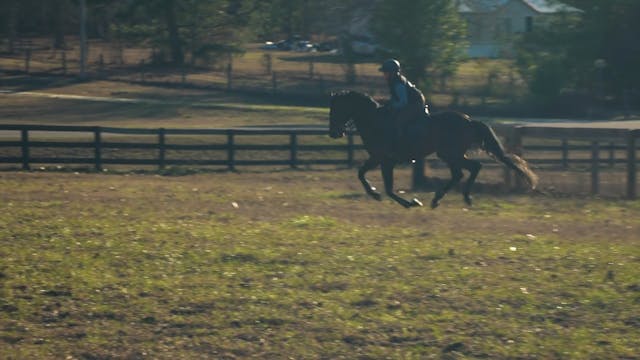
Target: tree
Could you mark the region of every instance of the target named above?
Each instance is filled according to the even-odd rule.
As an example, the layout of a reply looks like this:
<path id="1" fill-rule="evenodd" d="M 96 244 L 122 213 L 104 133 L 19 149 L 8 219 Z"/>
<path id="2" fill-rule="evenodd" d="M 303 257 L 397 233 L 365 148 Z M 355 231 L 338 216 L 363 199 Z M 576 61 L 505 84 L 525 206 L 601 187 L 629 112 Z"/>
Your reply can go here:
<path id="1" fill-rule="evenodd" d="M 533 95 L 544 102 L 549 102 L 564 89 L 582 92 L 593 91 L 595 87 L 600 88 L 597 92 L 607 91 L 611 95 L 622 98 L 624 93 L 640 84 L 640 43 L 637 39 L 640 34 L 640 24 L 637 20 L 637 14 L 640 14 L 640 3 L 636 0 L 564 0 L 564 2 L 582 10 L 578 17 L 566 14 L 555 19 L 548 28 L 526 34 L 522 37 L 518 47 L 518 64 L 523 77 L 529 80 L 529 86 Z"/>
<path id="2" fill-rule="evenodd" d="M 430 75 L 445 72 L 450 74 L 463 57 L 464 52 L 466 33 L 465 22 L 459 17 L 454 1 L 448 0 L 381 0 L 377 6 L 373 19 L 373 30 L 382 46 L 388 49 L 393 57 L 397 57 L 402 62 L 404 72 L 427 92 L 431 89 L 434 81 Z"/>
<path id="3" fill-rule="evenodd" d="M 256 37 L 264 39 L 272 39 L 277 36 L 283 36 L 290 38 L 296 35 L 308 35 L 308 24 L 304 21 L 308 20 L 305 10 L 309 0 L 263 0 L 256 3 L 255 10 L 251 16 L 251 21 Z"/>
<path id="4" fill-rule="evenodd" d="M 86 75 L 87 59 L 88 54 L 87 31 L 86 32 L 87 13 L 86 0 L 80 0 L 80 77 L 85 79 Z"/>
<path id="5" fill-rule="evenodd" d="M 163 0 L 160 4 L 162 9 L 167 29 L 172 61 L 177 64 L 182 64 L 184 60 L 184 55 L 182 47 L 182 41 L 178 29 L 177 16 L 176 12 L 177 12 L 176 0 Z"/>
<path id="6" fill-rule="evenodd" d="M 7 38 L 7 50 L 10 54 L 14 52 L 15 38 L 16 40 L 17 16 L 18 8 L 16 2 L 8 0 L 0 0 L 0 5 L 2 10 L 0 13 L 0 23 L 4 24 L 1 30 Z"/>
<path id="7" fill-rule="evenodd" d="M 55 49 L 62 49 L 65 45 L 65 27 L 66 19 L 69 13 L 69 5 L 68 1 L 64 0 L 59 0 L 51 3 L 51 20 L 50 18 L 53 35 L 53 45 Z"/>
<path id="8" fill-rule="evenodd" d="M 204 2 L 196 0 L 191 0 L 192 11 L 183 14 L 182 20 L 185 30 L 185 45 L 191 54 L 192 63 L 198 58 L 208 63 L 214 56 L 242 53 L 242 45 L 247 38 L 245 30 L 249 20 L 249 15 L 253 8 L 252 2 L 239 0 L 231 1 L 214 1 Z"/>
<path id="9" fill-rule="evenodd" d="M 185 59 L 185 53 L 190 52 L 192 60 L 198 57 L 206 57 L 213 53 L 226 53 L 238 51 L 238 45 L 242 40 L 242 30 L 248 16 L 246 10 L 252 2 L 248 0 L 132 0 L 131 5 L 125 10 L 119 12 L 116 17 L 115 30 L 120 40 L 138 41 L 150 43 L 155 47 L 160 48 L 162 55 L 166 50 L 169 55 L 169 61 L 175 64 L 182 64 Z"/>

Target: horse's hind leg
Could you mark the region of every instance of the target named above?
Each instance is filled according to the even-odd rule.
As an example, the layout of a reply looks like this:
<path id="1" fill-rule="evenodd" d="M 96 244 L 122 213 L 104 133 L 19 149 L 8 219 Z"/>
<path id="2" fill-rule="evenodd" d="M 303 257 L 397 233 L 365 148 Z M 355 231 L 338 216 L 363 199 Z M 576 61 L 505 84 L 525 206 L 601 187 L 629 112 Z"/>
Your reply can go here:
<path id="1" fill-rule="evenodd" d="M 470 196 L 470 192 L 473 185 L 481 168 L 482 168 L 482 164 L 478 161 L 465 158 L 462 164 L 463 168 L 469 170 L 470 175 L 464 187 L 463 191 L 464 201 L 468 204 L 466 205 L 472 206 L 472 197 Z"/>
<path id="2" fill-rule="evenodd" d="M 369 158 L 359 169 L 358 173 L 358 177 L 364 188 L 367 194 L 371 196 L 375 199 L 381 201 L 381 194 L 378 192 L 376 190 L 366 178 L 365 176 L 368 171 L 373 169 L 377 167 L 380 162 L 376 160 Z"/>
<path id="3" fill-rule="evenodd" d="M 451 188 L 457 184 L 463 178 L 463 174 L 459 162 L 452 162 L 446 161 L 450 169 L 451 174 L 451 178 L 449 182 L 441 189 L 437 191 L 431 203 L 431 207 L 434 209 L 439 206 L 441 200 Z"/>

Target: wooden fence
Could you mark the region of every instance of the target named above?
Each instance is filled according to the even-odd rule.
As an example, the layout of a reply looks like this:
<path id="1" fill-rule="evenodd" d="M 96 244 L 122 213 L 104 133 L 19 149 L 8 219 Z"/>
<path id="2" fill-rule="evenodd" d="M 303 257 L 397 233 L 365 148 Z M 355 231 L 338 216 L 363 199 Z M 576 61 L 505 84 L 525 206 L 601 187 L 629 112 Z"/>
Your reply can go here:
<path id="1" fill-rule="evenodd" d="M 626 197 L 634 200 L 637 196 L 636 188 L 637 184 L 637 165 L 638 159 L 636 153 L 640 129 L 596 128 L 571 128 L 547 126 L 517 126 L 510 130 L 507 141 L 507 146 L 515 153 L 524 156 L 525 148 L 527 153 L 539 151 L 561 151 L 561 159 L 539 159 L 526 157 L 528 161 L 534 164 L 552 164 L 567 169 L 569 162 L 589 165 L 591 176 L 591 193 L 595 195 L 599 193 L 600 183 L 600 171 L 603 164 L 613 165 L 622 163 L 626 165 Z M 524 139 L 561 140 L 561 146 L 536 145 L 525 146 Z M 569 159 L 569 151 L 586 150 L 590 151 L 590 158 L 580 159 Z M 569 147 L 569 140 L 586 142 L 590 144 L 586 146 Z M 625 151 L 625 157 L 617 159 L 615 155 L 618 150 Z M 600 156 L 604 150 L 609 154 L 607 158 Z"/>
<path id="2" fill-rule="evenodd" d="M 89 164 L 100 172 L 104 165 L 142 165 L 157 166 L 159 170 L 172 165 L 224 166 L 231 170 L 235 170 L 237 166 L 285 165 L 293 168 L 303 165 L 354 165 L 354 152 L 363 147 L 354 143 L 355 134 L 348 134 L 348 144 L 327 145 L 323 144 L 300 145 L 298 139 L 304 136 L 312 136 L 327 135 L 328 130 L 315 128 L 288 128 L 284 129 L 272 128 L 204 129 L 148 129 L 72 126 L 10 125 L 0 125 L 0 132 L 12 131 L 19 135 L 19 140 L 8 141 L 0 139 L 0 148 L 20 148 L 20 156 L 0 156 L 0 163 L 21 164 L 23 170 L 29 170 L 32 164 Z M 92 149 L 92 157 L 68 157 L 46 156 L 34 157 L 31 150 L 39 148 L 63 148 Z M 90 133 L 93 141 L 69 141 L 68 138 L 60 141 L 33 141 L 30 136 L 34 132 L 45 132 L 50 138 L 52 134 L 68 133 Z M 173 151 L 218 151 L 226 153 L 225 158 L 207 159 L 169 159 L 166 152 Z M 150 158 L 106 158 L 102 155 L 107 149 L 157 150 L 157 156 Z M 206 136 L 224 136 L 224 142 L 205 144 L 172 144 L 167 141 L 167 136 L 189 136 L 194 138 Z M 247 136 L 288 136 L 287 144 L 238 144 L 236 138 Z M 285 159 L 237 159 L 238 151 L 280 152 L 287 151 L 289 156 Z M 151 143 L 147 142 L 103 141 L 106 134 L 126 136 L 154 136 L 157 140 Z M 325 158 L 301 159 L 298 155 L 301 151 L 314 152 L 338 151 L 345 154 L 344 158 Z"/>
<path id="3" fill-rule="evenodd" d="M 153 166 L 162 169 L 171 166 L 189 165 L 194 166 L 218 166 L 233 170 L 238 166 L 288 166 L 294 168 L 307 165 L 336 165 L 355 166 L 356 152 L 363 150 L 354 133 L 348 134 L 346 143 L 324 144 L 303 144 L 300 140 L 306 137 L 326 136 L 328 130 L 320 128 L 249 128 L 227 129 L 142 129 L 74 126 L 0 125 L 0 163 L 21 165 L 22 169 L 28 170 L 35 164 L 86 164 L 101 172 L 105 165 Z M 533 126 L 503 126 L 495 126 L 496 132 L 504 137 L 506 147 L 511 151 L 522 156 L 533 165 L 561 169 L 576 165 L 588 168 L 591 174 L 591 194 L 598 194 L 600 186 L 600 171 L 607 166 L 624 165 L 626 169 L 626 196 L 630 199 L 637 198 L 637 158 L 636 151 L 640 130 L 568 128 Z M 50 153 L 46 156 L 33 156 L 32 149 L 84 149 L 84 156 L 61 156 Z M 105 157 L 106 152 L 113 149 L 153 151 L 153 157 Z M 217 142 L 197 143 L 173 143 L 167 140 L 171 137 L 188 136 L 190 141 L 205 136 L 217 136 Z M 192 153 L 217 152 L 216 157 L 178 158 L 166 155 L 173 150 Z M 242 143 L 237 139 L 249 137 L 264 139 L 275 136 L 287 139 L 286 143 Z M 260 154 L 250 159 L 239 159 L 238 152 L 249 151 Z M 33 132 L 43 133 L 47 141 L 32 140 Z M 79 134 L 91 137 L 88 141 L 69 141 Z M 510 186 L 512 182 L 510 171 L 505 171 L 504 182 Z M 286 153 L 286 157 L 266 156 L 267 153 Z M 153 141 L 135 141 L 139 137 L 150 137 Z M 589 154 L 580 158 L 569 156 L 576 153 Z M 13 153 L 1 149 L 13 148 Z M 307 154 L 304 158 L 299 155 L 303 152 Z M 106 135 L 113 139 L 107 142 Z M 619 156 L 620 151 L 626 155 Z M 68 136 L 74 132 L 76 136 Z"/>

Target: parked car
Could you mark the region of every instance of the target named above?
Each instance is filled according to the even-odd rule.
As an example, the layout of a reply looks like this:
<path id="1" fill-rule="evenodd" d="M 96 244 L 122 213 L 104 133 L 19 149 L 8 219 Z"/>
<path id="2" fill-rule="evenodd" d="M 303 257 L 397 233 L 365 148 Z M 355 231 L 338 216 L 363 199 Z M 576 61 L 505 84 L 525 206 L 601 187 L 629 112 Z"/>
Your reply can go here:
<path id="1" fill-rule="evenodd" d="M 301 40 L 302 41 L 297 41 L 294 45 L 293 49 L 294 51 L 303 52 L 308 52 L 317 51 L 316 49 L 316 45 L 310 42 L 311 41 Z"/>
<path id="2" fill-rule="evenodd" d="M 326 41 L 320 43 L 316 45 L 316 49 L 321 52 L 328 52 L 333 51 L 339 48 L 337 42 L 333 41 Z"/>
<path id="3" fill-rule="evenodd" d="M 293 41 L 287 40 L 281 40 L 276 43 L 278 50 L 287 51 L 288 51 L 292 50 L 293 46 Z"/>
<path id="4" fill-rule="evenodd" d="M 261 48 L 265 50 L 295 51 L 302 52 L 308 52 L 319 51 L 320 45 L 312 42 L 308 40 L 303 40 L 298 36 L 294 36 L 293 38 L 285 40 L 281 40 L 277 42 L 267 41 L 263 44 Z M 334 49 L 333 45 L 327 45 L 330 43 L 325 43 L 322 51 L 330 51 Z"/>
<path id="5" fill-rule="evenodd" d="M 270 41 L 266 41 L 261 48 L 265 50 L 277 50 L 278 48 L 277 44 L 274 43 Z"/>

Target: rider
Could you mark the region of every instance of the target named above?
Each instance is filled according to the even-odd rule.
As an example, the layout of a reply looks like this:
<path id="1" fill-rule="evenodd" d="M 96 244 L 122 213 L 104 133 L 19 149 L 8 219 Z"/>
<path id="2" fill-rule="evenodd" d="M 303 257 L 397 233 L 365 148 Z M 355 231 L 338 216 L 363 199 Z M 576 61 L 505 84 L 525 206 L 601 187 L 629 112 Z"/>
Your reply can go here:
<path id="1" fill-rule="evenodd" d="M 385 106 L 388 123 L 394 127 L 393 147 L 397 150 L 396 145 L 401 143 L 401 139 L 407 125 L 412 121 L 424 115 L 427 111 L 425 98 L 421 91 L 401 74 L 401 67 L 399 62 L 394 59 L 387 59 L 378 70 L 383 73 L 388 85 L 391 97 L 390 101 Z"/>

